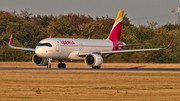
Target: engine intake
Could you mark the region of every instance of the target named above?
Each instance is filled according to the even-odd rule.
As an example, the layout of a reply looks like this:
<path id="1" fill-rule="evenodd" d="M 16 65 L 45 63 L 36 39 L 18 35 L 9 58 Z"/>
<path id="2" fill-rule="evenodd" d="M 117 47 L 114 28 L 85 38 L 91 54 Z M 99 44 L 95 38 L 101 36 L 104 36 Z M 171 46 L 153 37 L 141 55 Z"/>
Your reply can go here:
<path id="1" fill-rule="evenodd" d="M 44 66 L 48 64 L 48 60 L 45 58 L 38 57 L 35 53 L 32 58 L 33 63 L 36 65 L 40 66 Z"/>
<path id="2" fill-rule="evenodd" d="M 85 63 L 89 66 L 100 66 L 102 64 L 103 60 L 103 59 L 100 55 L 96 54 L 91 54 L 87 55 L 84 59 Z"/>

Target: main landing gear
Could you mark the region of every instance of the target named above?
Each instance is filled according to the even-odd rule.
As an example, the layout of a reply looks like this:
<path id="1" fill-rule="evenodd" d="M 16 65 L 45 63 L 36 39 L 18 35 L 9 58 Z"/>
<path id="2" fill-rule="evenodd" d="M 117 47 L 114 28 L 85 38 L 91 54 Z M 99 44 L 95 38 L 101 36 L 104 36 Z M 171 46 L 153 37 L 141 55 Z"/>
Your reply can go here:
<path id="1" fill-rule="evenodd" d="M 102 67 L 100 66 L 92 66 L 92 69 L 100 69 Z"/>
<path id="2" fill-rule="evenodd" d="M 58 65 L 58 69 L 62 69 L 60 68 L 65 69 L 66 68 L 66 64 L 64 63 L 62 63 L 62 60 L 59 60 L 60 62 Z"/>

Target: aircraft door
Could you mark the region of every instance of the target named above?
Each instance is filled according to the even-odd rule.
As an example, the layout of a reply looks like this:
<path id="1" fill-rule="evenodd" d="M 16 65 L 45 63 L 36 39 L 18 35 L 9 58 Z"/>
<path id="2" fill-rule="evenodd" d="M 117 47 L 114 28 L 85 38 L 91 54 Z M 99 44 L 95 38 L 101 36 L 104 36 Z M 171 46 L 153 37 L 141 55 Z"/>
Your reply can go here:
<path id="1" fill-rule="evenodd" d="M 79 43 L 79 50 L 83 50 L 83 46 L 82 43 Z"/>
<path id="2" fill-rule="evenodd" d="M 59 44 L 56 44 L 56 52 L 59 52 Z"/>
<path id="3" fill-rule="evenodd" d="M 59 52 L 59 44 L 60 46 L 59 41 L 55 41 L 56 47 L 56 52 Z"/>
<path id="4" fill-rule="evenodd" d="M 55 49 L 56 55 L 58 57 L 62 56 L 61 55 L 60 46 L 60 41 L 55 41 L 56 49 L 55 47 L 56 51 Z"/>

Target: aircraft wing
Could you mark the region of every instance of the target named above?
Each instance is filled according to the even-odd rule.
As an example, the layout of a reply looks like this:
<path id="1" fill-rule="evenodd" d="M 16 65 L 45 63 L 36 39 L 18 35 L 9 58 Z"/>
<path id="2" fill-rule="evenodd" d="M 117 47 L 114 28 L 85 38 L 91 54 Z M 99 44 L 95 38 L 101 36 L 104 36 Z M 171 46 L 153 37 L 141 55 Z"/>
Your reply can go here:
<path id="1" fill-rule="evenodd" d="M 119 53 L 124 53 L 133 52 L 137 52 L 150 51 L 161 50 L 170 48 L 172 44 L 175 37 L 173 37 L 171 41 L 168 46 L 169 47 L 162 48 L 158 48 L 144 49 L 138 49 L 126 50 L 122 50 L 108 51 L 94 52 L 92 52 L 92 54 L 108 54 Z M 77 55 L 80 56 L 85 56 L 89 54 L 91 54 L 90 52 L 78 52 Z M 136 45 L 133 44 L 129 45 L 132 46 L 135 45 L 133 46 L 139 45 L 143 45 L 148 44 L 150 43 L 145 43 L 143 44 L 135 44 Z"/>
<path id="2" fill-rule="evenodd" d="M 29 48 L 17 47 L 15 47 L 11 45 L 12 43 L 12 36 L 11 34 L 8 46 L 9 46 L 10 48 L 17 49 L 25 50 L 34 52 L 35 50 L 36 49 Z"/>
<path id="3" fill-rule="evenodd" d="M 106 51 L 98 52 L 96 53 L 103 54 L 107 54 L 118 53 L 122 53 L 133 52 L 137 52 L 150 51 L 161 50 L 170 48 L 172 44 L 175 37 L 173 37 L 171 41 L 168 46 L 168 47 L 163 48 L 159 48 L 145 49 L 138 49 L 126 50 L 122 50 L 110 51 Z"/>

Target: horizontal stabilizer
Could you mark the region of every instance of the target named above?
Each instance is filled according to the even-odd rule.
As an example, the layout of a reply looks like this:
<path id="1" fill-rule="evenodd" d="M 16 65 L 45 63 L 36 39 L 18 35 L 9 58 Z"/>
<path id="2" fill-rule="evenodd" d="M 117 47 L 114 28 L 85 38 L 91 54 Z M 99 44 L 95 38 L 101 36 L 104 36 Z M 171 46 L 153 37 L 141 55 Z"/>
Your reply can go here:
<path id="1" fill-rule="evenodd" d="M 139 44 L 132 44 L 122 45 L 121 47 L 134 46 L 147 45 L 151 44 L 152 43 L 143 43 Z"/>

